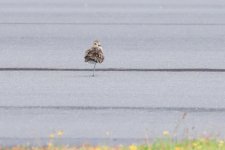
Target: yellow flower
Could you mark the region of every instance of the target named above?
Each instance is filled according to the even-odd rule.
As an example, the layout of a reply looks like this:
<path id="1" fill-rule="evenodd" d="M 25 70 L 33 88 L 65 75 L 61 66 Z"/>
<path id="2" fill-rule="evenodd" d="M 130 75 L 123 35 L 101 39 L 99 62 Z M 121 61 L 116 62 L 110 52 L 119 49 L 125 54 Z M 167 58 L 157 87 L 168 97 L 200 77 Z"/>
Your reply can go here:
<path id="1" fill-rule="evenodd" d="M 201 144 L 200 146 L 199 144 L 197 147 L 198 150 L 201 150 L 202 148 Z"/>
<path id="2" fill-rule="evenodd" d="M 198 143 L 194 142 L 192 143 L 193 147 L 197 147 L 198 145 Z"/>
<path id="3" fill-rule="evenodd" d="M 49 136 L 49 138 L 53 139 L 55 136 L 52 132 Z"/>
<path id="4" fill-rule="evenodd" d="M 181 147 L 175 147 L 175 150 L 183 150 L 183 148 Z"/>
<path id="5" fill-rule="evenodd" d="M 133 144 L 129 146 L 129 150 L 137 150 L 137 146 Z"/>
<path id="6" fill-rule="evenodd" d="M 103 150 L 107 150 L 110 149 L 106 146 L 101 146 L 101 149 Z"/>
<path id="7" fill-rule="evenodd" d="M 50 141 L 48 144 L 48 147 L 52 147 L 53 145 L 52 141 L 51 143 Z"/>
<path id="8" fill-rule="evenodd" d="M 57 135 L 61 137 L 64 133 L 65 132 L 61 130 L 57 132 Z"/>
<path id="9" fill-rule="evenodd" d="M 95 150 L 101 150 L 101 148 L 100 147 L 96 147 Z"/>
<path id="10" fill-rule="evenodd" d="M 169 136 L 169 131 L 163 131 L 163 135 L 165 136 Z"/>
<path id="11" fill-rule="evenodd" d="M 221 139 L 218 143 L 219 147 L 222 147 L 224 145 L 224 141 L 222 140 Z"/>

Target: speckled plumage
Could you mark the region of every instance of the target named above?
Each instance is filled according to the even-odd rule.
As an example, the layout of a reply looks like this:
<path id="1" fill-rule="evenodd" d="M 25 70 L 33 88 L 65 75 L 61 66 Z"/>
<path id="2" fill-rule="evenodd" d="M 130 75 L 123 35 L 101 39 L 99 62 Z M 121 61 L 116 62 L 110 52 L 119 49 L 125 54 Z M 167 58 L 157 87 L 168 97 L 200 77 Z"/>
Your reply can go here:
<path id="1" fill-rule="evenodd" d="M 104 61 L 104 57 L 103 50 L 101 46 L 99 41 L 94 41 L 93 45 L 90 49 L 86 50 L 85 55 L 85 62 L 94 63 L 102 63 Z"/>

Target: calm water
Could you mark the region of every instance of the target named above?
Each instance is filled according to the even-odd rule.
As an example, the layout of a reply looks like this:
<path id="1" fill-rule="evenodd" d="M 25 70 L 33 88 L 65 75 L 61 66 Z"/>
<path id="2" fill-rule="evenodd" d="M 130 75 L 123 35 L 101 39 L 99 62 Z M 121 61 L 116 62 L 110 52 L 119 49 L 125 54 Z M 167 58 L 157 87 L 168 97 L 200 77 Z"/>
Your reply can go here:
<path id="1" fill-rule="evenodd" d="M 49 134 L 58 130 L 65 130 L 64 138 L 56 142 L 73 144 L 86 142 L 96 144 L 111 144 L 140 142 L 161 136 L 163 131 L 167 130 L 173 133 L 177 125 L 177 138 L 204 136 L 225 136 L 224 124 L 225 92 L 225 78 L 224 73 L 194 72 L 171 73 L 147 72 L 97 72 L 96 78 L 90 78 L 89 72 L 32 72 L 0 71 L 0 144 L 4 145 L 19 144 L 23 143 L 44 144 L 48 141 Z M 83 61 L 84 50 L 90 47 L 91 42 L 95 39 L 101 39 L 106 59 L 102 65 L 97 65 L 98 68 L 225 68 L 225 50 L 225 2 L 210 0 L 172 0 L 166 1 L 138 0 L 111 1 L 97 0 L 79 0 L 75 1 L 63 0 L 0 0 L 0 67 L 23 67 L 92 68 Z M 181 119 L 184 112 L 188 112 L 186 118 Z"/>

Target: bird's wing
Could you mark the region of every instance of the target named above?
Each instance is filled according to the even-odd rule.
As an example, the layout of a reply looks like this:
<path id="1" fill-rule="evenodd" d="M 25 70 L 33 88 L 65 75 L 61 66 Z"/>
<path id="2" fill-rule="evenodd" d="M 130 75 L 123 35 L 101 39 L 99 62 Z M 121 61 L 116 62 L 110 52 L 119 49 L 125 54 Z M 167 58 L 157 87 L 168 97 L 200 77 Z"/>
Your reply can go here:
<path id="1" fill-rule="evenodd" d="M 91 60 L 96 62 L 101 63 L 104 61 L 103 49 L 100 47 L 96 48 L 91 48 L 85 51 L 85 55 L 84 59 L 85 57 L 85 62 L 87 62 Z"/>
<path id="2" fill-rule="evenodd" d="M 97 61 L 96 58 L 96 49 L 92 48 L 91 48 L 87 50 L 86 50 L 84 58 L 85 60 L 85 62 L 92 61 Z"/>
<path id="3" fill-rule="evenodd" d="M 104 60 L 104 56 L 102 47 L 99 47 L 98 50 L 99 63 L 102 63 Z"/>
<path id="4" fill-rule="evenodd" d="M 86 57 L 91 50 L 92 49 L 89 49 L 85 51 L 85 56 L 83 57 Z"/>

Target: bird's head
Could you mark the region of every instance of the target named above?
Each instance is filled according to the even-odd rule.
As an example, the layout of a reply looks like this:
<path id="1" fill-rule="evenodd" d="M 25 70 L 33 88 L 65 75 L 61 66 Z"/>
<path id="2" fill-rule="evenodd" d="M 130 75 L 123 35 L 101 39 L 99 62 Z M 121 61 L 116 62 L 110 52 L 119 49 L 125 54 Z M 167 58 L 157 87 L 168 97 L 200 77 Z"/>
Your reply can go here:
<path id="1" fill-rule="evenodd" d="M 97 47 L 96 48 L 101 46 L 100 42 L 97 40 L 96 39 L 93 43 L 93 47 Z"/>

